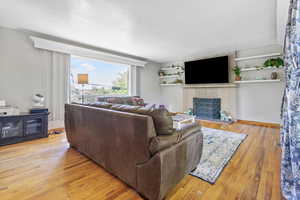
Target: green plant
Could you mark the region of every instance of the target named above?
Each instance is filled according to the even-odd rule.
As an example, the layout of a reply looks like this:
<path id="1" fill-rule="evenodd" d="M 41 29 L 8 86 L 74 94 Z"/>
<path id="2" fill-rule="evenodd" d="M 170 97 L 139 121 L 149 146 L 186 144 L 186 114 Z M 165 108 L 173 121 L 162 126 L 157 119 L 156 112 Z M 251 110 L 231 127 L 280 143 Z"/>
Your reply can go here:
<path id="1" fill-rule="evenodd" d="M 167 74 L 162 70 L 159 71 L 159 76 L 165 76 Z"/>
<path id="2" fill-rule="evenodd" d="M 239 77 L 241 73 L 241 69 L 237 66 L 236 65 L 233 69 L 233 70 L 235 74 L 235 75 Z"/>
<path id="3" fill-rule="evenodd" d="M 173 82 L 175 84 L 182 84 L 184 82 L 182 80 L 178 79 Z"/>
<path id="4" fill-rule="evenodd" d="M 279 68 L 279 67 L 284 65 L 284 63 L 283 59 L 279 58 L 272 58 L 267 60 L 266 60 L 263 65 L 265 67 L 274 67 Z"/>

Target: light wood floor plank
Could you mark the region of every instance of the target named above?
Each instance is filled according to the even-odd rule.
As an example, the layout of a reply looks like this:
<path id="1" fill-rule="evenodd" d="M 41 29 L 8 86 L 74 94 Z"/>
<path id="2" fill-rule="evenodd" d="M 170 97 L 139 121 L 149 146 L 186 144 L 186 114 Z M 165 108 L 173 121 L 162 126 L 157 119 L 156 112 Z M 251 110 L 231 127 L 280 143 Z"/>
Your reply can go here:
<path id="1" fill-rule="evenodd" d="M 65 135 L 52 135 L 48 138 L 0 147 L 0 200 L 16 200 L 20 199 L 33 200 L 100 200 L 138 200 L 142 199 L 136 192 L 93 162 L 73 149 L 69 148 Z M 207 122 L 201 122 L 203 126 L 240 133 L 244 133 L 248 135 L 247 139 L 241 144 L 238 150 L 228 164 L 215 184 L 212 185 L 200 179 L 188 175 L 167 195 L 167 199 L 172 200 L 225 200 L 234 200 L 238 199 L 247 200 L 253 199 L 278 200 L 282 199 L 280 189 L 280 161 L 281 151 L 279 145 L 279 129 L 275 128 L 235 123 L 230 125 L 217 123 L 212 123 Z"/>

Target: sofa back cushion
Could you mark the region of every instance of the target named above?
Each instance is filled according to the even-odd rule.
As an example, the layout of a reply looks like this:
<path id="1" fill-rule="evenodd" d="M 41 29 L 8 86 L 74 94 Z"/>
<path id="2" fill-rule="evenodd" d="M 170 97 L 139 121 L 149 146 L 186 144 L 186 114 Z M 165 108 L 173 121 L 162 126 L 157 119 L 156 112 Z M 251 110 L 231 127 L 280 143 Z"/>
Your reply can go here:
<path id="1" fill-rule="evenodd" d="M 103 108 L 110 109 L 113 105 L 113 104 L 105 102 L 97 102 L 95 103 L 87 104 L 87 106 L 98 107 L 99 108 Z"/>
<path id="2" fill-rule="evenodd" d="M 119 97 L 107 96 L 105 97 L 98 97 L 97 100 L 99 102 L 105 102 L 115 104 L 121 104 L 137 106 L 145 106 L 144 99 L 137 96 L 127 96 Z"/>
<path id="3" fill-rule="evenodd" d="M 173 127 L 173 121 L 167 109 L 163 108 L 158 108 L 148 107 L 150 108 L 140 106 L 136 106 L 122 105 L 114 104 L 110 109 L 114 110 L 133 113 L 151 116 L 153 120 L 157 135 L 171 135 L 173 134 L 175 130 Z"/>
<path id="4" fill-rule="evenodd" d="M 124 112 L 137 113 L 136 111 L 142 107 L 140 106 L 135 106 L 127 105 L 117 104 L 113 104 L 111 108 L 113 110 L 121 111 Z"/>
<path id="5" fill-rule="evenodd" d="M 151 109 L 142 108 L 137 110 L 137 111 L 139 114 L 143 114 L 151 116 L 153 119 L 157 135 L 171 135 L 173 134 L 175 130 L 173 127 L 173 121 L 167 109 L 163 108 L 155 108 Z"/>

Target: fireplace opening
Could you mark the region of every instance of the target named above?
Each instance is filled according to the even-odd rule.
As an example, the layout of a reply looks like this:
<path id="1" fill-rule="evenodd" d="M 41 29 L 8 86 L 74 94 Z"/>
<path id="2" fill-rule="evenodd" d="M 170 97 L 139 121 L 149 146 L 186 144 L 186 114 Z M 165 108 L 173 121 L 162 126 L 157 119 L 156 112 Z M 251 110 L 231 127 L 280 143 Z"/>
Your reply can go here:
<path id="1" fill-rule="evenodd" d="M 196 117 L 200 119 L 216 120 L 220 120 L 221 103 L 221 99 L 219 98 L 193 98 L 193 112 Z"/>

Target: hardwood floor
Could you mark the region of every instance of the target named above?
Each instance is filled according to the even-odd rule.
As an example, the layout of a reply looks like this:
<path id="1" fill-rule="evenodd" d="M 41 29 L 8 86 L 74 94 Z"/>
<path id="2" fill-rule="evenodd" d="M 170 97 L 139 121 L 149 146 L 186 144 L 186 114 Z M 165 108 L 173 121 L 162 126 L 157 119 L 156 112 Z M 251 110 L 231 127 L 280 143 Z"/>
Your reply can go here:
<path id="1" fill-rule="evenodd" d="M 42 200 L 54 200 L 83 199 L 90 200 L 94 199 L 113 200 L 138 200 L 142 198 L 133 190 L 84 156 L 69 147 L 64 134 L 60 135 L 53 135 L 48 138 L 22 143 L 0 147 L 0 200 L 17 200 L 21 199 Z M 244 200 L 257 199 L 267 199 L 274 200 L 281 199 L 280 186 L 280 159 L 281 151 L 278 145 L 279 141 L 279 129 L 273 128 L 242 124 L 236 123 L 231 125 L 227 125 L 202 122 L 203 126 L 248 134 L 247 138 L 241 145 L 214 185 L 210 184 L 195 177 L 187 176 L 168 194 L 167 199 L 170 200 L 180 199 L 189 200 L 212 200 L 216 199 L 223 200 L 240 199 Z"/>

